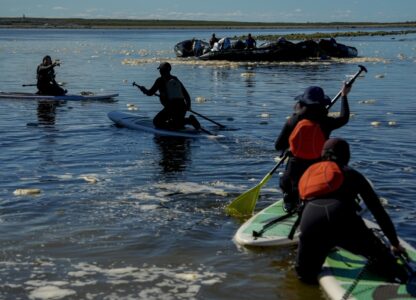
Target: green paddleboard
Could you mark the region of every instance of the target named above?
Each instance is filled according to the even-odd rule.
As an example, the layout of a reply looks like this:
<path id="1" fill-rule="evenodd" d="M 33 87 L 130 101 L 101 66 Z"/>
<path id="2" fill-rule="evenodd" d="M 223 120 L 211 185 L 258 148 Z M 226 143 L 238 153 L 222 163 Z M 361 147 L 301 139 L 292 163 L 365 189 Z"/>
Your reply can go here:
<path id="1" fill-rule="evenodd" d="M 297 214 L 277 223 L 270 227 L 259 237 L 253 236 L 253 231 L 260 231 L 266 224 L 274 219 L 284 215 L 286 215 L 282 205 L 283 200 L 279 200 L 256 214 L 244 223 L 238 230 L 234 236 L 234 241 L 238 244 L 244 246 L 282 246 L 296 244 L 298 241 L 298 231 L 295 235 L 293 240 L 289 239 L 288 236 L 291 230 L 293 224 L 297 218 Z"/>
<path id="2" fill-rule="evenodd" d="M 365 266 L 367 261 L 364 257 L 356 255 L 342 249 L 336 249 L 336 251 L 332 252 L 327 258 L 322 272 L 319 279 L 320 284 L 329 298 L 338 300 L 345 299 L 376 299 L 416 299 L 416 295 L 411 295 L 409 291 L 416 289 L 404 284 L 388 282 L 380 276 L 367 270 L 362 273 L 358 282 L 357 278 Z M 401 239 L 400 241 L 403 247 L 405 247 L 412 261 L 416 261 L 416 250 L 410 245 Z M 367 226 L 378 228 L 375 223 L 366 220 Z"/>

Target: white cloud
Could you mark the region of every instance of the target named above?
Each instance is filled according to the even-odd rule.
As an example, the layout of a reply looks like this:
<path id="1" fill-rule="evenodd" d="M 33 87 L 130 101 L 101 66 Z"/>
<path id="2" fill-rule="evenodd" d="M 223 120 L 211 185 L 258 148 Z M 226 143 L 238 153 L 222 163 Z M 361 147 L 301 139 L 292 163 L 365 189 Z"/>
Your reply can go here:
<path id="1" fill-rule="evenodd" d="M 67 10 L 67 8 L 60 6 L 56 6 L 51 9 L 55 10 Z"/>

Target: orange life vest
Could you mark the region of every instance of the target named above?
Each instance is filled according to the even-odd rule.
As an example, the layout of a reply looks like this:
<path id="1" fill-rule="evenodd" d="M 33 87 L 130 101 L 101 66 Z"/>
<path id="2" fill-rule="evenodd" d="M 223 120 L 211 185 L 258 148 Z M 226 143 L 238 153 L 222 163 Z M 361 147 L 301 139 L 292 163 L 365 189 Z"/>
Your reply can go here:
<path id="1" fill-rule="evenodd" d="M 303 200 L 307 200 L 321 196 L 326 195 L 335 191 L 341 186 L 344 180 L 344 176 L 342 171 L 338 165 L 334 162 L 330 161 L 322 161 L 314 164 L 307 169 L 302 176 L 300 180 L 298 185 L 300 198 Z"/>
<path id="2" fill-rule="evenodd" d="M 326 139 L 319 124 L 313 121 L 306 119 L 302 119 L 304 120 L 299 121 L 292 132 L 289 137 L 289 145 L 291 153 L 296 157 L 310 160 L 319 158 L 321 154 L 322 149 Z"/>

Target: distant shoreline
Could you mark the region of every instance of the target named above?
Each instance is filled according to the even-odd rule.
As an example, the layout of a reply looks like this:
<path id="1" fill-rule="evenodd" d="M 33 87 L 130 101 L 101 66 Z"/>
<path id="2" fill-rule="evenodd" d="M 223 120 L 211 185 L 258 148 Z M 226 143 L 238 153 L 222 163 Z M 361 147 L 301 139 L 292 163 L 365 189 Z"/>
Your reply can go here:
<path id="1" fill-rule="evenodd" d="M 399 27 L 416 29 L 416 21 L 408 22 L 383 23 L 365 22 L 356 22 L 300 23 L 243 22 L 221 21 L 205 21 L 183 20 L 141 20 L 119 19 L 93 19 L 71 18 L 32 18 L 31 17 L 18 17 L 0 18 L 0 28 L 28 28 L 83 29 L 113 29 L 117 28 L 124 29 L 157 29 L 161 28 L 170 29 L 190 29 L 194 28 L 209 29 L 239 29 L 243 28 L 262 29 L 295 29 L 322 28 L 345 29 L 374 28 L 390 28 Z"/>
<path id="2" fill-rule="evenodd" d="M 312 39 L 363 36 L 371 36 L 400 35 L 412 33 L 416 33 L 416 21 L 410 22 L 381 23 L 367 22 L 344 22 L 314 23 L 277 23 L 255 22 L 208 21 L 180 20 L 141 20 L 119 19 L 93 19 L 71 18 L 32 18 L 24 17 L 20 17 L 0 18 L 0 29 L 123 29 L 127 30 L 132 29 L 164 29 L 168 30 L 181 29 L 211 29 L 214 31 L 220 29 L 291 29 L 295 30 L 316 29 L 319 31 L 312 33 L 294 33 L 283 35 L 278 35 L 290 40 Z M 277 38 L 277 35 L 259 35 L 255 38 L 263 40 L 273 40 Z M 319 32 L 320 29 L 335 29 L 340 31 L 328 33 Z M 376 31 L 360 31 L 365 28 L 380 29 Z M 391 30 L 394 28 L 402 28 L 402 30 Z M 236 36 L 233 38 L 242 38 Z"/>

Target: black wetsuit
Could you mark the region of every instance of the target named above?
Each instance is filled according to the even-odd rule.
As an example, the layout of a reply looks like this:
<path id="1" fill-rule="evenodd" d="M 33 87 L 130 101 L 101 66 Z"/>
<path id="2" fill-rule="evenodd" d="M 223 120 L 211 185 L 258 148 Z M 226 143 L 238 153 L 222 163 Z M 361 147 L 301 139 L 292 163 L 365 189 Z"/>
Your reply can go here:
<path id="1" fill-rule="evenodd" d="M 327 116 L 327 111 L 322 106 L 306 107 L 300 113 L 296 113 L 291 116 L 285 124 L 280 134 L 275 143 L 275 149 L 279 151 L 286 151 L 289 147 L 289 137 L 299 121 L 303 119 L 307 119 L 318 122 L 326 139 L 328 139 L 332 131 L 345 125 L 349 120 L 350 111 L 347 97 L 343 96 L 341 102 L 341 109 L 339 117 L 331 117 Z M 290 155 L 283 175 L 280 179 L 280 187 L 284 193 L 288 195 L 291 200 L 295 202 L 298 201 L 298 196 L 297 185 L 300 178 L 306 169 L 311 165 L 320 159 L 308 160 L 297 158 L 291 155 Z"/>
<path id="2" fill-rule="evenodd" d="M 164 108 L 155 116 L 153 120 L 154 126 L 158 128 L 171 129 L 183 129 L 187 121 L 185 118 L 186 112 L 190 109 L 191 105 L 191 100 L 189 94 L 183 85 L 177 77 L 170 75 L 166 77 L 158 77 L 152 87 L 148 90 L 144 89 L 144 93 L 149 96 L 154 95 L 158 90 L 160 94 L 160 101 Z M 183 98 L 169 99 L 167 88 L 167 82 L 172 79 L 178 80 L 180 82 L 182 90 Z"/>
<path id="3" fill-rule="evenodd" d="M 384 209 L 378 197 L 371 186 L 362 174 L 355 170 L 348 167 L 343 167 L 344 179 L 343 183 L 339 189 L 329 195 L 318 197 L 312 200 L 306 200 L 300 223 L 300 238 L 296 261 L 296 271 L 301 279 L 308 282 L 315 282 L 326 257 L 333 248 L 338 246 L 354 253 L 373 259 L 372 268 L 387 276 L 406 277 L 405 271 L 399 269 L 392 255 L 382 245 L 371 230 L 365 224 L 363 220 L 357 213 L 358 205 L 355 200 L 359 194 L 386 236 L 393 245 L 399 244 L 394 225 Z"/>
<path id="4" fill-rule="evenodd" d="M 53 64 L 49 65 L 40 64 L 37 68 L 37 82 L 38 94 L 45 95 L 59 96 L 67 94 L 66 93 L 66 91 L 59 86 L 55 79 L 54 65 Z"/>

